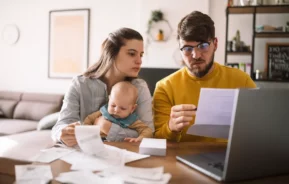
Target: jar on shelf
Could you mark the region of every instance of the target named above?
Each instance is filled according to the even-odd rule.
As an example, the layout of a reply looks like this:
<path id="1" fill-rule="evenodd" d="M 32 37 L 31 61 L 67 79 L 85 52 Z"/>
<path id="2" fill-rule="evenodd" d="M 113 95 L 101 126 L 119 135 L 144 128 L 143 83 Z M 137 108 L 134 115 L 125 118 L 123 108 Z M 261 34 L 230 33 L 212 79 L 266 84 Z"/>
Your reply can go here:
<path id="1" fill-rule="evenodd" d="M 289 21 L 286 23 L 285 32 L 289 32 Z"/>

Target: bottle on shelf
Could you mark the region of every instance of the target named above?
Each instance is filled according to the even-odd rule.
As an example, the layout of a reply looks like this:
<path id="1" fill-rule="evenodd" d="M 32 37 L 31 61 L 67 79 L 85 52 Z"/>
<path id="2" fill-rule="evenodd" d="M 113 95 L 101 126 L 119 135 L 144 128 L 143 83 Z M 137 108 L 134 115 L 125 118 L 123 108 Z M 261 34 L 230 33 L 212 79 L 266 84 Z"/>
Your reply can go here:
<path id="1" fill-rule="evenodd" d="M 260 79 L 260 71 L 257 69 L 255 72 L 255 78 L 256 80 Z"/>
<path id="2" fill-rule="evenodd" d="M 233 0 L 228 0 L 228 4 L 227 5 L 228 7 L 232 7 L 234 4 Z"/>
<path id="3" fill-rule="evenodd" d="M 159 32 L 157 36 L 157 40 L 159 41 L 163 41 L 164 39 L 164 37 L 163 30 L 159 29 Z"/>

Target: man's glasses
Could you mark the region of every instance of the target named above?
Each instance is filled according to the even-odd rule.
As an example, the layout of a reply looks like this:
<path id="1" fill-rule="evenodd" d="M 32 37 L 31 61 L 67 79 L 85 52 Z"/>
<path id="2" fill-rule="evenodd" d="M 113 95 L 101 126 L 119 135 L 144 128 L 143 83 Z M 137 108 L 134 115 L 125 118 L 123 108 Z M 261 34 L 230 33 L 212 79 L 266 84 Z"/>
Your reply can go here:
<path id="1" fill-rule="evenodd" d="M 209 50 L 209 47 L 211 42 L 202 42 L 197 45 L 195 46 L 186 46 L 186 45 L 179 49 L 183 52 L 183 54 L 187 56 L 191 55 L 194 50 L 195 49 L 196 49 L 201 52 L 205 52 Z"/>

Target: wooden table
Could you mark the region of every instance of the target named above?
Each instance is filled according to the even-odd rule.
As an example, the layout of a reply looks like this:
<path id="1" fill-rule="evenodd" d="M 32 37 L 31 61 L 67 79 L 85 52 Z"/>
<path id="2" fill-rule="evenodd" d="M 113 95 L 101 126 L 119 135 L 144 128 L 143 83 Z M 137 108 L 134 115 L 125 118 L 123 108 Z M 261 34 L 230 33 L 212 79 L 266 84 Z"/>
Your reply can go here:
<path id="1" fill-rule="evenodd" d="M 184 183 L 203 184 L 216 184 L 220 183 L 180 162 L 176 160 L 176 155 L 186 154 L 190 154 L 206 152 L 219 151 L 223 150 L 227 147 L 225 143 L 195 143 L 191 142 L 181 143 L 172 143 L 168 142 L 167 147 L 167 154 L 165 157 L 157 156 L 152 156 L 148 158 L 136 161 L 126 164 L 128 166 L 145 168 L 149 168 L 163 166 L 165 171 L 171 173 L 172 177 L 169 183 L 176 183 L 180 184 Z M 5 171 L 5 175 L 0 175 L 0 184 L 4 181 L 8 184 L 14 182 L 10 179 L 14 174 L 14 165 L 19 164 L 24 164 L 19 161 L 13 161 L 6 159 L 0 159 L 0 174 L 4 167 L 3 164 L 10 169 Z M 259 183 L 266 184 L 272 183 L 277 184 L 289 183 L 289 175 L 281 176 L 269 177 L 256 180 L 252 180 L 237 182 L 233 183 L 255 184 Z M 69 171 L 71 165 L 61 160 L 56 160 L 49 165 L 51 165 L 53 177 L 59 176 L 59 173 Z M 107 143 L 107 144 L 131 151 L 138 152 L 138 143 L 115 142 L 113 143 Z M 55 184 L 59 183 L 54 180 L 50 183 Z M 9 174 L 10 180 L 5 179 Z"/>

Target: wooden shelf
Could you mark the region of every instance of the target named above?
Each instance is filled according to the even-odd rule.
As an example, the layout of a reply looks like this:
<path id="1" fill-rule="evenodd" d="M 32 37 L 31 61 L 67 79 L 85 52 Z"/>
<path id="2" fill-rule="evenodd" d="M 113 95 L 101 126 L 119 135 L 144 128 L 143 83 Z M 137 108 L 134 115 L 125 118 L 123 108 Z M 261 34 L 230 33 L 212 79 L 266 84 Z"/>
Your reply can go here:
<path id="1" fill-rule="evenodd" d="M 226 39 L 225 48 L 228 48 L 228 42 L 229 38 L 228 34 L 230 14 L 248 15 L 252 15 L 253 24 L 250 26 L 253 31 L 255 31 L 256 23 L 257 16 L 261 14 L 267 14 L 268 16 L 274 14 L 284 14 L 288 15 L 289 13 L 289 4 L 284 4 L 282 5 L 271 5 L 249 6 L 237 6 L 227 7 L 226 12 Z M 225 51 L 225 63 L 230 63 L 229 60 L 228 55 L 233 56 L 231 55 L 240 56 L 251 56 L 251 66 L 253 70 L 256 60 L 255 62 L 255 57 L 252 57 L 256 54 L 255 50 L 256 44 L 255 46 L 256 39 L 261 38 L 289 38 L 289 32 L 253 32 L 252 39 L 252 43 L 251 47 L 252 51 L 248 52 L 231 52 Z M 267 79 L 263 78 L 265 79 L 254 80 L 254 81 L 259 82 L 281 82 L 279 83 L 285 82 L 289 83 L 289 79 L 284 80 L 272 79 Z M 243 25 L 238 25 L 241 26 Z"/>
<path id="2" fill-rule="evenodd" d="M 253 53 L 251 52 L 227 52 L 228 55 L 250 55 Z"/>
<path id="3" fill-rule="evenodd" d="M 237 6 L 235 7 L 228 7 L 227 10 L 229 14 L 249 14 L 254 13 L 254 10 L 255 8 L 251 6 Z"/>
<path id="4" fill-rule="evenodd" d="M 260 6 L 256 7 L 256 13 L 289 13 L 289 5 L 280 5 L 276 6 Z"/>
<path id="5" fill-rule="evenodd" d="M 289 5 L 271 5 L 273 6 L 268 5 L 264 5 L 262 6 L 238 6 L 228 7 L 227 10 L 229 14 L 252 14 L 256 12 L 257 13 L 289 13 Z"/>
<path id="6" fill-rule="evenodd" d="M 255 35 L 255 37 L 262 38 L 285 38 L 289 37 L 289 32 L 256 32 Z"/>

